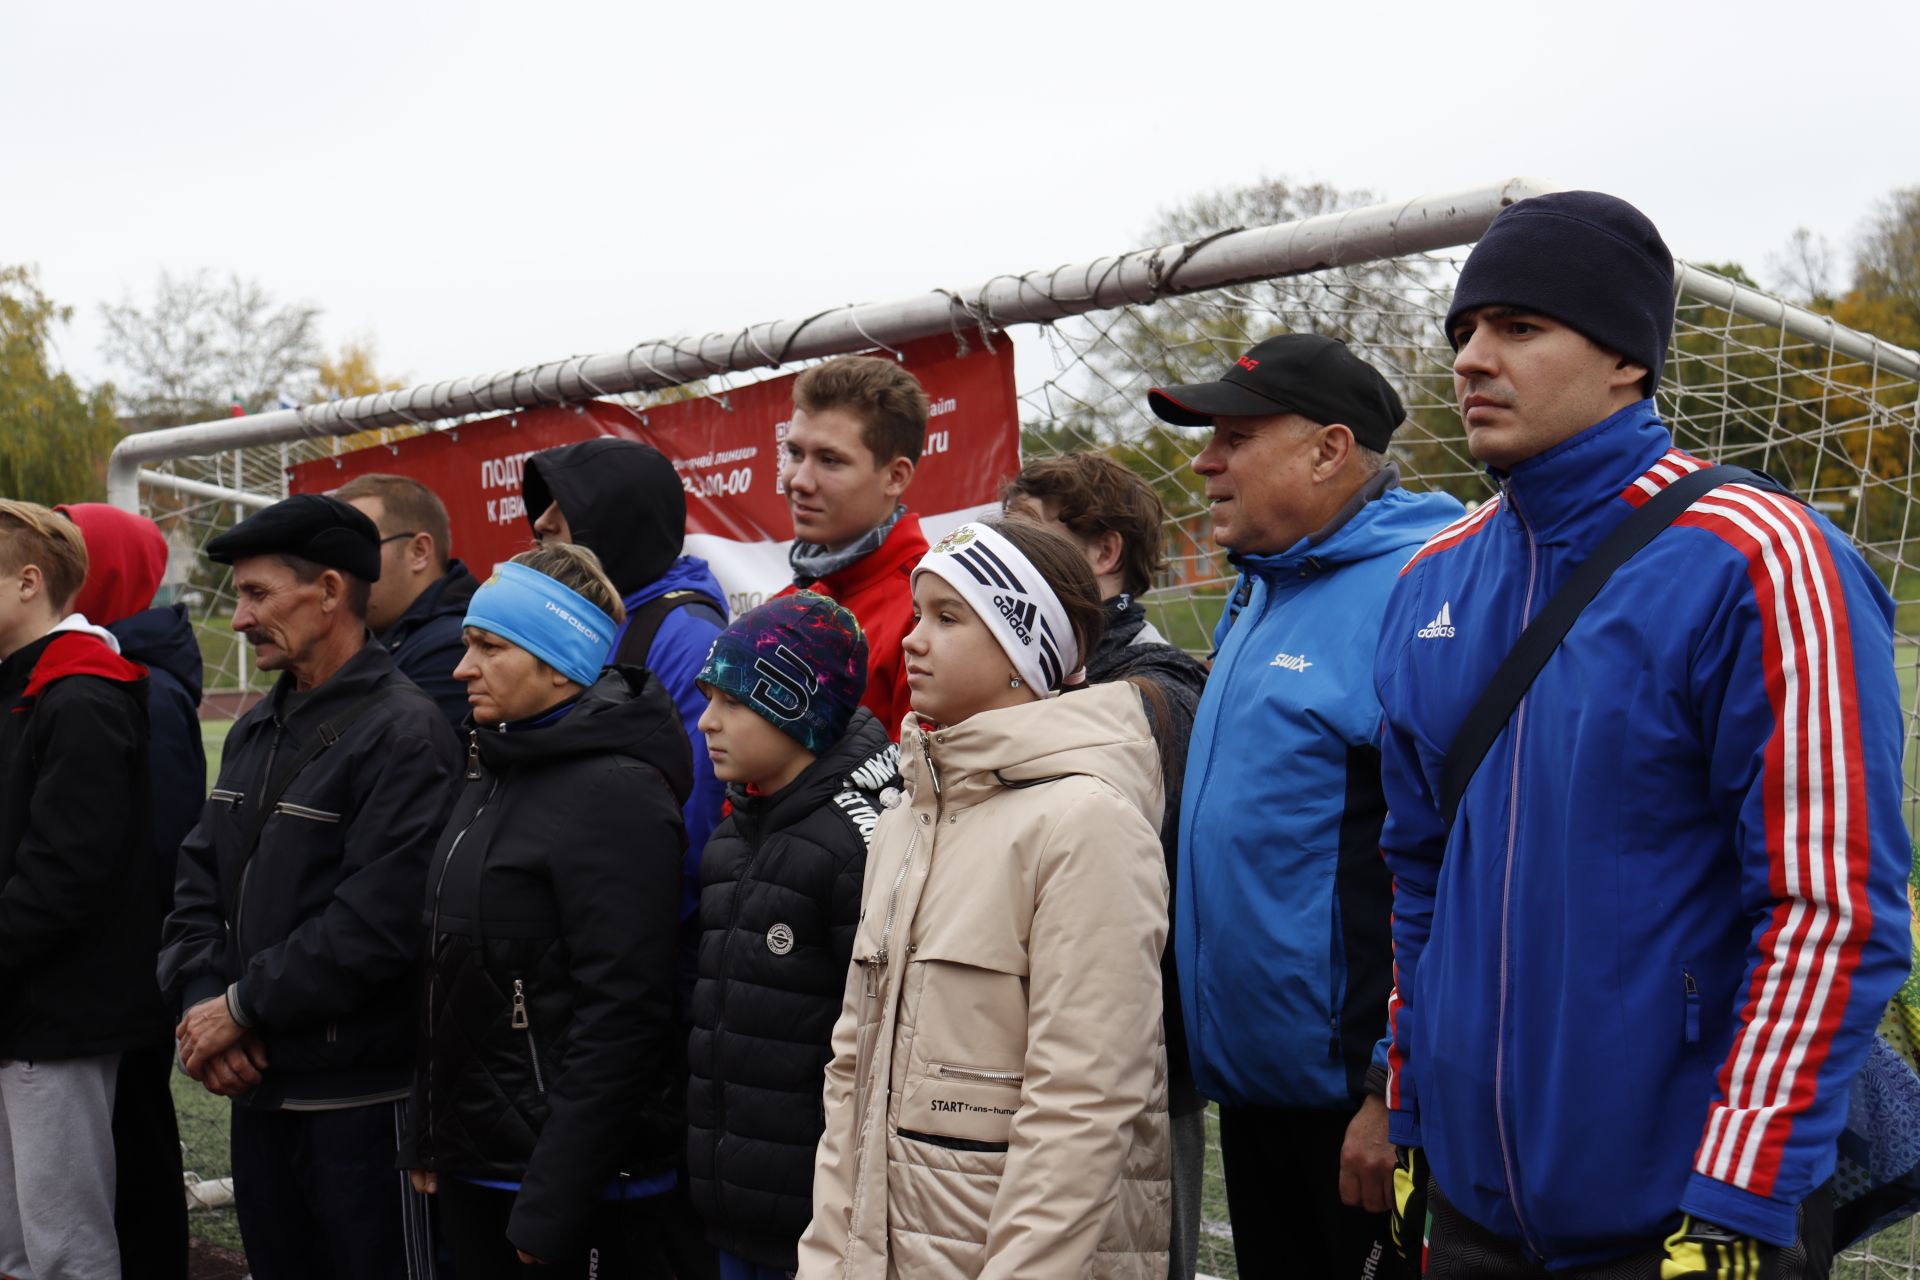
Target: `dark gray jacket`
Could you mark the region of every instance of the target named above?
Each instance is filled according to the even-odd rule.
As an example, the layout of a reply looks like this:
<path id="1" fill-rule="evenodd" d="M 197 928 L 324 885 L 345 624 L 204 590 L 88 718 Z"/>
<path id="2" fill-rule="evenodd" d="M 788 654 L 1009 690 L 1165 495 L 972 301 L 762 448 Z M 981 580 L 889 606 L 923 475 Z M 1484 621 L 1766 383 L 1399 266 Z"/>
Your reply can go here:
<path id="1" fill-rule="evenodd" d="M 428 858 L 451 806 L 460 747 L 434 702 L 398 672 L 385 648 L 371 641 L 324 684 L 300 696 L 289 673 L 229 731 L 218 779 L 200 820 L 180 849 L 174 907 L 166 923 L 159 969 L 161 985 L 176 1011 L 234 988 L 241 1014 L 263 1037 L 270 1063 L 263 1084 L 239 1103 L 264 1108 L 351 1104 L 405 1096 L 412 1058 L 413 988 L 410 979 L 418 950 L 418 913 Z M 244 836 L 276 757 L 297 753 L 317 736 L 338 738 L 308 763 L 282 792 L 253 849 Z M 374 703 L 341 731 L 333 726 L 370 695 Z"/>

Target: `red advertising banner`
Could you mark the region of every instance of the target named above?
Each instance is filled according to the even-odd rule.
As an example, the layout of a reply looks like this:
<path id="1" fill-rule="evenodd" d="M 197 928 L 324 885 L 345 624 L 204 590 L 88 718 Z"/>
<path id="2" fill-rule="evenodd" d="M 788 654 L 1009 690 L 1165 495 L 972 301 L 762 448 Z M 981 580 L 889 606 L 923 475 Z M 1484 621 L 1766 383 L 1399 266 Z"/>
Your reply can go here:
<path id="1" fill-rule="evenodd" d="M 361 474 L 380 472 L 407 475 L 429 485 L 449 508 L 453 549 L 478 575 L 528 545 L 531 533 L 520 495 L 523 460 L 541 450 L 606 434 L 640 440 L 659 448 L 675 464 L 687 494 L 688 552 L 708 559 L 738 612 L 781 588 L 789 579 L 785 551 L 793 531 L 780 481 L 781 444 L 792 413 L 793 374 L 710 396 L 636 410 L 605 402 L 524 411 L 290 467 L 290 492 L 326 492 Z M 996 501 L 1000 485 L 1019 469 L 1019 422 L 1010 342 L 990 351 L 974 342 L 963 355 L 955 338 L 942 336 L 907 344 L 900 354 L 927 391 L 931 409 L 926 445 L 905 502 L 922 516 L 930 540 Z"/>

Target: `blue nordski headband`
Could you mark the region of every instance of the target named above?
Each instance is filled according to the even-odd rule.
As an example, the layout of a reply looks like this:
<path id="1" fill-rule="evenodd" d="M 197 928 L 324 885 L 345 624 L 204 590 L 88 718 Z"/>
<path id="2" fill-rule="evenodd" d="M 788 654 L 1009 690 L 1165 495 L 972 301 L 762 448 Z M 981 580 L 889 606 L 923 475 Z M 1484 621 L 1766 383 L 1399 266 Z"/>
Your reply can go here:
<path id="1" fill-rule="evenodd" d="M 494 573 L 472 596 L 462 625 L 487 631 L 523 648 L 584 688 L 593 684 L 609 656 L 616 628 L 612 619 L 597 606 L 558 581 L 524 565 L 509 562 L 495 565 Z"/>

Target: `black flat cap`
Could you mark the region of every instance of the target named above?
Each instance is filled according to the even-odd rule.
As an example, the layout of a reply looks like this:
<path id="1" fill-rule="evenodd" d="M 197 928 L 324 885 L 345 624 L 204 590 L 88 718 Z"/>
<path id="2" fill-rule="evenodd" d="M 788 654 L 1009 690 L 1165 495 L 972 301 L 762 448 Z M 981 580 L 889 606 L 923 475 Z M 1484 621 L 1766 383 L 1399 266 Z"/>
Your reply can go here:
<path id="1" fill-rule="evenodd" d="M 331 496 L 301 493 L 262 509 L 208 542 L 205 552 L 211 560 L 227 564 L 252 555 L 279 554 L 296 556 L 373 583 L 380 577 L 380 536 L 374 521 L 352 506 Z"/>
<path id="2" fill-rule="evenodd" d="M 1150 408 L 1163 421 L 1182 426 L 1210 426 L 1214 417 L 1295 413 L 1322 425 L 1345 424 L 1360 444 L 1382 453 L 1406 415 L 1400 400 L 1381 373 L 1337 340 L 1315 334 L 1284 334 L 1265 340 L 1243 353 L 1218 381 L 1151 389 L 1149 396 Z"/>

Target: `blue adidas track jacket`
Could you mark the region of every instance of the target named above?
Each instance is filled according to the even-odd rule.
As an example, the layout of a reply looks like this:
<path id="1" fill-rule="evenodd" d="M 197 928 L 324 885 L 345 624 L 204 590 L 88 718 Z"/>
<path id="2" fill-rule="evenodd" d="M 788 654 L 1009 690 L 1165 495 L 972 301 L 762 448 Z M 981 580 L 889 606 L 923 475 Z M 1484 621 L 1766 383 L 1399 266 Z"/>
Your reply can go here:
<path id="1" fill-rule="evenodd" d="M 1390 1005 L 1389 1100 L 1393 1141 L 1425 1149 L 1440 1189 L 1469 1217 L 1558 1267 L 1603 1260 L 1655 1243 L 1685 1212 L 1779 1245 L 1794 1239 L 1796 1205 L 1832 1174 L 1848 1085 L 1908 960 L 1908 837 L 1901 818 L 1902 719 L 1892 657 L 1892 601 L 1857 553 L 1828 521 L 1792 500 L 1741 485 L 1715 490 L 1623 567 L 1583 614 L 1475 773 L 1450 833 L 1435 810 L 1444 752 L 1471 705 L 1528 620 L 1627 512 L 1699 462 L 1678 451 L 1646 400 L 1513 469 L 1496 499 L 1434 536 L 1403 572 L 1387 608 L 1375 672 L 1384 712 L 1385 853 L 1395 876 L 1395 993 Z"/>

